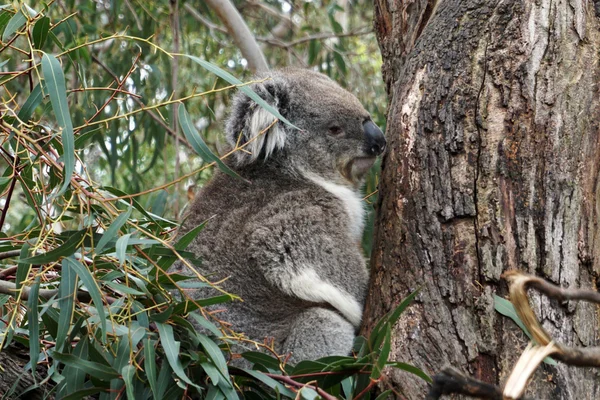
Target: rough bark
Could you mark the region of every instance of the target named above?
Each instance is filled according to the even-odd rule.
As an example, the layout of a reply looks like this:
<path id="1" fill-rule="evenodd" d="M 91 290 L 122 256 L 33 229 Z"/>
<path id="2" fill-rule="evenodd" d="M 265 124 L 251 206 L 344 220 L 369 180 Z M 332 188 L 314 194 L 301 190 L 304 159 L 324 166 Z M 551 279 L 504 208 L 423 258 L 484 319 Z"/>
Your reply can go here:
<path id="1" fill-rule="evenodd" d="M 2 349 L 0 353 L 0 397 L 9 399 L 50 400 L 54 399 L 54 396 L 48 393 L 53 386 L 48 386 L 41 388 L 36 386 L 42 381 L 42 377 L 46 372 L 42 367 L 38 367 L 34 377 L 31 373 L 31 370 L 25 370 L 25 366 L 29 360 L 28 350 L 15 345 Z"/>
<path id="2" fill-rule="evenodd" d="M 389 96 L 387 135 L 389 145 L 380 182 L 381 201 L 372 260 L 372 289 L 367 304 L 365 330 L 369 330 L 375 320 L 410 292 L 421 287 L 418 299 L 395 327 L 393 351 L 397 359 L 415 364 L 433 375 L 448 363 L 479 380 L 502 385 L 528 339 L 513 322 L 494 311 L 493 295 L 506 296 L 507 288 L 500 276 L 503 271 L 517 268 L 563 286 L 597 289 L 600 271 L 600 65 L 600 23 L 594 2 L 582 0 L 443 0 L 375 0 L 375 26 L 384 61 L 383 72 Z M 534 306 L 543 325 L 555 339 L 569 345 L 598 346 L 600 310 L 594 304 L 569 302 L 561 305 L 535 293 Z M 600 399 L 600 373 L 591 369 L 559 366 L 546 365 L 536 374 L 528 392 L 542 399 Z M 415 377 L 389 371 L 389 380 L 402 396 L 415 399 L 424 397 L 425 385 Z"/>

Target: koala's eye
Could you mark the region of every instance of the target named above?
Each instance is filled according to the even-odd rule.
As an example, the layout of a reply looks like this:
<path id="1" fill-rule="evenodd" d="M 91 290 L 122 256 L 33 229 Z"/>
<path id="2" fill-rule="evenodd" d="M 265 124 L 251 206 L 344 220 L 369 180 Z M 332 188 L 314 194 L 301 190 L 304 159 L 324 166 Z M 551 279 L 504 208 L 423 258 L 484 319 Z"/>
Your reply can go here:
<path id="1" fill-rule="evenodd" d="M 344 132 L 342 128 L 338 126 L 333 126 L 328 129 L 328 133 L 333 136 L 342 136 Z"/>

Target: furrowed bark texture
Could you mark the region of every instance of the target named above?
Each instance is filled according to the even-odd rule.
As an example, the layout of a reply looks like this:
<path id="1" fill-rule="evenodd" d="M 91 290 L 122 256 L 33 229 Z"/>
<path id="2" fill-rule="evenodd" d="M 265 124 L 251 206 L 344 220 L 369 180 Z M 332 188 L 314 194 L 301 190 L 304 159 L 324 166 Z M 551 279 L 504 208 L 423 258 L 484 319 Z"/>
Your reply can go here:
<path id="1" fill-rule="evenodd" d="M 411 362 L 432 375 L 448 364 L 489 383 L 503 384 L 528 339 L 512 321 L 494 311 L 494 295 L 507 296 L 507 285 L 499 277 L 504 270 L 520 269 L 563 286 L 598 289 L 600 269 L 600 63 L 600 22 L 594 2 L 582 0 L 504 0 L 375 0 L 375 26 L 383 57 L 383 72 L 390 102 L 387 126 L 388 149 L 380 182 L 381 200 L 372 259 L 372 289 L 367 303 L 365 331 L 369 331 L 375 321 L 410 292 L 421 287 L 418 298 L 395 327 L 393 351 L 397 360 Z M 562 305 L 535 294 L 532 303 L 544 327 L 562 344 L 584 346 L 599 345 L 599 308 L 591 304 L 570 302 Z M 540 399 L 600 399 L 600 372 L 561 365 L 542 367 L 531 384 L 529 393 Z M 413 399 L 423 398 L 425 386 L 417 377 L 390 371 L 387 376 L 400 395 Z"/>

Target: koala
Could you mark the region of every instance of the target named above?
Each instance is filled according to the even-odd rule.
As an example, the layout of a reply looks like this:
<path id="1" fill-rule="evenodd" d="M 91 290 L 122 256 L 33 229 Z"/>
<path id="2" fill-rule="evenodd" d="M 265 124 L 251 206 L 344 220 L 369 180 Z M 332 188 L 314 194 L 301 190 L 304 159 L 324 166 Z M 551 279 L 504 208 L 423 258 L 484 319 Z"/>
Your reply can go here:
<path id="1" fill-rule="evenodd" d="M 275 117 L 241 92 L 235 95 L 226 127 L 226 139 L 231 146 L 245 146 L 235 153 L 231 166 L 243 179 L 237 179 L 219 171 L 201 190 L 189 208 L 180 235 L 208 220 L 207 225 L 187 249 L 202 260 L 199 272 L 228 292 L 238 295 L 244 300 L 216 306 L 218 318 L 231 324 L 234 331 L 244 333 L 250 339 L 261 342 L 268 338 L 273 340 L 275 350 L 280 354 L 290 354 L 290 363 L 332 355 L 347 355 L 351 352 L 356 332 L 360 325 L 369 277 L 367 267 L 360 246 L 365 220 L 365 211 L 359 188 L 366 173 L 387 145 L 383 133 L 372 121 L 369 114 L 355 97 L 323 74 L 303 69 L 285 69 L 264 73 L 251 88 L 299 130 L 280 121 L 273 124 Z M 191 297 L 202 298 L 216 294 L 204 289 L 188 293 Z M 186 274 L 184 267 L 177 265 L 175 270 Z"/>

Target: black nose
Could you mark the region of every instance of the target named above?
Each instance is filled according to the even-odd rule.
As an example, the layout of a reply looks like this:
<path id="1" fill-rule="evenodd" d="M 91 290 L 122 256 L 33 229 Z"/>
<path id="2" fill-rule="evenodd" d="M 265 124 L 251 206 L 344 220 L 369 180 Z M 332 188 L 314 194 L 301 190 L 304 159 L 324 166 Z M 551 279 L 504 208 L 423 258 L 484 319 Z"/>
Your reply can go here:
<path id="1" fill-rule="evenodd" d="M 386 141 L 383 133 L 380 128 L 376 125 L 370 120 L 364 122 L 363 126 L 365 138 L 365 149 L 368 154 L 373 156 L 377 156 L 383 153 L 385 149 L 386 145 Z"/>

